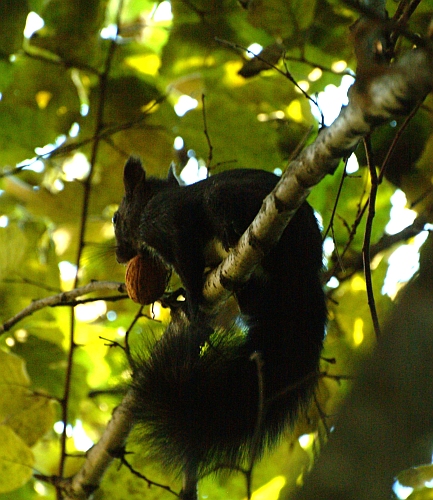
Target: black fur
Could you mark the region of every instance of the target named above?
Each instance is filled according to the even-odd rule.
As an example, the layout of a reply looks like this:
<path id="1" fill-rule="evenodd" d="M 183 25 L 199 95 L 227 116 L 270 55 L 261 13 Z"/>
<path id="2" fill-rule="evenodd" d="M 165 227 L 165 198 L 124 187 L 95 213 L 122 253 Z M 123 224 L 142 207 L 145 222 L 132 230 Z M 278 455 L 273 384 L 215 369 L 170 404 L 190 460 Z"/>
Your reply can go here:
<path id="1" fill-rule="evenodd" d="M 191 321 L 180 316 L 169 327 L 147 356 L 136 359 L 133 363 L 134 416 L 151 451 L 170 469 L 178 471 L 188 465 L 205 474 L 218 464 L 239 465 L 251 457 L 259 410 L 259 378 L 257 364 L 249 358 L 258 352 L 263 363 L 262 372 L 264 412 L 257 448 L 258 455 L 277 441 L 287 424 L 293 423 L 300 410 L 307 404 L 315 387 L 326 319 L 326 308 L 319 275 L 322 265 L 321 237 L 313 211 L 306 202 L 302 205 L 276 245 L 264 259 L 247 284 L 235 293 L 246 327 L 243 332 L 236 328 L 214 331 L 195 314 L 202 299 L 204 267 L 218 264 L 217 251 L 210 258 L 208 250 L 216 240 L 226 252 L 235 244 L 257 214 L 264 198 L 274 187 L 278 179 L 274 174 L 255 170 L 235 170 L 218 174 L 190 186 L 180 187 L 171 175 L 168 180 L 147 179 L 138 159 L 130 159 L 124 168 L 125 195 L 115 219 L 118 261 L 125 262 L 144 249 L 151 249 L 176 270 L 186 289 Z"/>

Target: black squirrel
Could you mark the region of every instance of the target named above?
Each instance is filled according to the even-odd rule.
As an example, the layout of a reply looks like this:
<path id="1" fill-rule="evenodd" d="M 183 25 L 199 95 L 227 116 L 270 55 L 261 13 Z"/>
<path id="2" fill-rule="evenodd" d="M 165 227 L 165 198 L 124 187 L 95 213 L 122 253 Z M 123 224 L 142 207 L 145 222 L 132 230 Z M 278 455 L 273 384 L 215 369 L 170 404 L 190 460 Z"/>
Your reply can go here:
<path id="1" fill-rule="evenodd" d="M 178 273 L 185 288 L 189 315 L 177 315 L 147 355 L 136 356 L 132 362 L 132 390 L 134 395 L 130 410 L 150 452 L 172 471 L 195 469 L 200 477 L 220 466 L 239 466 L 277 442 L 283 431 L 308 404 L 316 384 L 326 318 L 325 300 L 320 280 L 322 261 L 321 236 L 313 210 L 306 202 L 301 206 L 284 232 L 279 242 L 264 258 L 247 283 L 235 293 L 241 315 L 231 328 L 215 328 L 197 313 L 201 303 L 205 269 L 216 265 L 237 242 L 257 214 L 264 199 L 279 181 L 276 175 L 260 170 L 239 169 L 220 173 L 188 186 L 180 186 L 171 170 L 166 180 L 147 177 L 138 158 L 130 157 L 124 168 L 125 195 L 113 219 L 117 243 L 116 254 L 119 262 L 125 263 L 138 254 L 155 254 Z M 250 358 L 255 352 L 260 354 L 259 364 Z"/>

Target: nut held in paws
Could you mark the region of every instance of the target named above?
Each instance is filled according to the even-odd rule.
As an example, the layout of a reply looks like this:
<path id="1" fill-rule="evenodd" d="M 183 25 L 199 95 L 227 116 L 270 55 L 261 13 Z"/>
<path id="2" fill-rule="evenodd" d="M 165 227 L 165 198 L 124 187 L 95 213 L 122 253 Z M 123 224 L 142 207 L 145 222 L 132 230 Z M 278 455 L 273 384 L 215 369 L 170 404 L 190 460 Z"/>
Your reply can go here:
<path id="1" fill-rule="evenodd" d="M 127 292 L 130 298 L 135 302 L 143 305 L 147 305 L 153 303 L 163 295 L 169 279 L 170 273 L 161 260 L 150 255 L 145 257 L 140 255 L 137 255 L 129 261 L 127 265 L 125 279 Z"/>

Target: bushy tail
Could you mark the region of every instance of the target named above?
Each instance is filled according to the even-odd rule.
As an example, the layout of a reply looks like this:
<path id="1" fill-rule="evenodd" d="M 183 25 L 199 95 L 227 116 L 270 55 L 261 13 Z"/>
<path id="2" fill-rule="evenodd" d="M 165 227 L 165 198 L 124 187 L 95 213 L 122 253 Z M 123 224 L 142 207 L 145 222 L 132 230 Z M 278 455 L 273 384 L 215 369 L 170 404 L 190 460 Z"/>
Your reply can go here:
<path id="1" fill-rule="evenodd" d="M 149 355 L 140 357 L 133 362 L 132 388 L 134 392 L 132 412 L 144 445 L 169 470 L 179 472 L 187 465 L 196 469 L 201 477 L 219 465 L 231 466 L 239 465 L 250 459 L 253 451 L 256 457 L 277 441 L 285 427 L 295 421 L 297 415 L 307 404 L 316 384 L 324 321 L 314 334 L 292 330 L 293 325 L 276 316 L 275 310 L 269 310 L 266 318 L 251 317 L 246 323 L 248 327 L 236 325 L 229 329 L 212 331 L 205 323 L 188 323 L 186 319 L 178 319 L 170 324 L 160 340 L 154 345 Z"/>
<path id="2" fill-rule="evenodd" d="M 257 369 L 254 362 L 250 361 L 245 334 L 241 329 L 234 327 L 228 331 L 211 332 L 206 326 L 194 324 L 189 325 L 181 319 L 170 324 L 161 339 L 157 342 L 148 358 L 136 360 L 133 367 L 132 387 L 135 394 L 132 410 L 144 443 L 163 464 L 171 470 L 178 471 L 187 464 L 198 468 L 201 475 L 219 463 L 230 464 L 237 463 L 246 457 L 257 417 L 258 397 Z"/>
<path id="3" fill-rule="evenodd" d="M 168 469 L 179 472 L 187 466 L 196 469 L 201 477 L 219 465 L 231 466 L 242 464 L 254 454 L 258 457 L 268 447 L 276 442 L 287 425 L 292 423 L 308 402 L 316 384 L 326 316 L 324 297 L 319 278 L 321 263 L 321 242 L 316 223 L 312 220 L 312 229 L 294 225 L 289 226 L 275 249 L 263 260 L 261 269 L 256 272 L 245 287 L 236 295 L 245 325 L 214 331 L 203 320 L 190 323 L 181 317 L 172 322 L 148 355 L 140 357 L 133 362 L 132 388 L 134 392 L 132 411 L 144 444 Z M 296 237 L 304 231 L 308 235 L 297 241 Z"/>

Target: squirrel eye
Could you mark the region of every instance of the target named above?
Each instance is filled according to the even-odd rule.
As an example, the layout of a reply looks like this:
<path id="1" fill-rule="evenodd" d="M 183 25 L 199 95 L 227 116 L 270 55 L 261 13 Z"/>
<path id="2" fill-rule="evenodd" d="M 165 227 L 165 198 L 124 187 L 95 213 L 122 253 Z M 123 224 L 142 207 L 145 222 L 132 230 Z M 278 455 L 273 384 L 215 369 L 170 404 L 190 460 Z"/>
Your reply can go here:
<path id="1" fill-rule="evenodd" d="M 116 211 L 113 216 L 112 219 L 113 226 L 114 224 L 115 226 L 118 220 L 118 212 Z"/>

